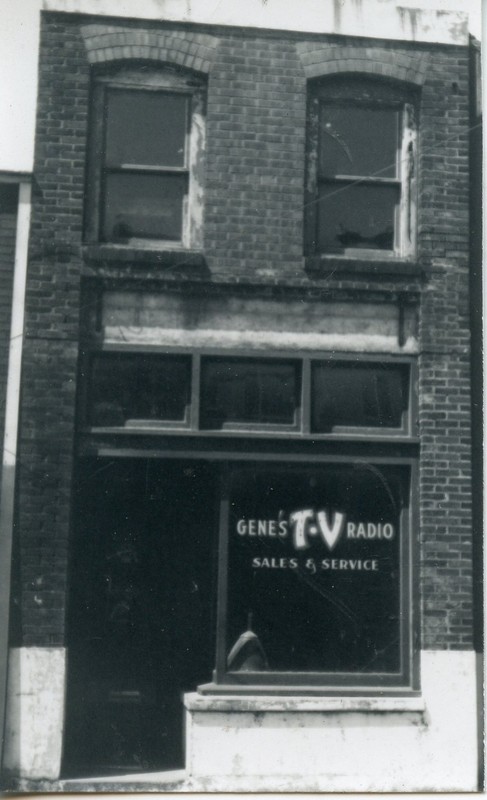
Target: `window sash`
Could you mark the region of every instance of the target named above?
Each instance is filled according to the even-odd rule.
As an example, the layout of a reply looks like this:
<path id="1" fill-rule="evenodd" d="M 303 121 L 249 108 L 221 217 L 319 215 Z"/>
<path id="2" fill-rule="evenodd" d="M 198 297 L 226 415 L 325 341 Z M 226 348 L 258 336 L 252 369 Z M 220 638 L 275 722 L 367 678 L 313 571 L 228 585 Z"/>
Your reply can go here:
<path id="1" fill-rule="evenodd" d="M 286 429 L 299 430 L 301 414 L 301 362 L 297 360 L 288 361 L 283 359 L 255 358 L 227 358 L 222 355 L 220 358 L 203 357 L 201 367 L 200 400 L 200 413 L 201 429 L 208 430 Z M 281 389 L 288 392 L 279 406 L 273 402 L 271 381 L 281 384 L 276 389 L 277 400 L 282 399 Z"/>
<path id="2" fill-rule="evenodd" d="M 317 187 L 316 228 L 315 240 L 321 252 L 342 252 L 348 249 L 367 249 L 373 251 L 392 252 L 398 249 L 401 196 L 401 184 L 394 180 L 376 180 L 369 178 L 344 178 L 338 176 L 332 179 L 318 179 Z M 375 193 L 376 199 L 373 209 L 376 216 L 382 217 L 381 224 L 366 221 L 372 207 L 371 198 Z M 342 214 L 348 227 L 339 218 Z"/>
<path id="3" fill-rule="evenodd" d="M 105 351 L 94 356 L 89 366 L 88 399 L 86 412 L 87 418 L 95 427 L 121 428 L 140 427 L 144 428 L 164 426 L 173 427 L 185 427 L 189 426 L 190 400 L 191 360 L 189 356 L 166 357 L 162 356 L 125 354 Z M 111 424 L 105 422 L 111 418 L 118 420 Z"/>
<path id="4" fill-rule="evenodd" d="M 195 174 L 195 169 L 204 157 L 205 139 L 205 97 L 204 82 L 168 69 L 148 72 L 137 70 L 122 70 L 118 75 L 100 75 L 95 78 L 92 99 L 92 112 L 90 130 L 90 157 L 88 161 L 87 185 L 88 189 L 85 220 L 86 239 L 90 242 L 103 242 L 108 238 L 107 244 L 162 248 L 198 248 L 202 245 L 201 182 L 201 170 Z M 105 152 L 106 122 L 106 100 L 107 92 L 133 91 L 185 98 L 187 104 L 183 163 L 179 167 L 171 164 L 131 163 L 130 159 L 121 162 L 107 160 Z M 186 183 L 185 194 L 177 208 L 182 220 L 180 234 L 176 237 L 153 235 L 131 236 L 112 239 L 104 235 L 105 201 L 106 184 L 110 176 L 115 174 L 158 176 L 183 175 Z"/>
<path id="5" fill-rule="evenodd" d="M 412 398 L 409 390 L 410 374 L 409 369 L 403 364 L 393 365 L 389 362 L 385 368 L 378 362 L 349 362 L 326 360 L 315 360 L 311 367 L 311 429 L 313 433 L 325 432 L 327 428 L 336 433 L 352 430 L 360 431 L 361 428 L 398 430 L 406 429 Z M 320 422 L 320 417 L 328 412 L 328 423 Z M 325 385 L 324 391 L 319 392 L 320 383 Z M 386 424 L 393 419 L 397 420 L 397 424 Z M 329 392 L 325 389 L 328 381 L 331 385 Z M 336 386 L 342 387 L 336 393 Z"/>
<path id="6" fill-rule="evenodd" d="M 133 242 L 140 239 L 178 241 L 182 240 L 184 224 L 184 209 L 187 202 L 189 175 L 187 170 L 147 169 L 143 171 L 135 168 L 118 169 L 111 168 L 103 170 L 101 208 L 101 239 L 108 242 L 127 241 Z M 137 212 L 137 200 L 142 206 L 142 210 Z M 114 188 L 118 182 L 118 193 Z M 165 217 L 170 219 L 167 224 Z"/>
<path id="7" fill-rule="evenodd" d="M 187 168 L 188 156 L 188 136 L 190 129 L 190 96 L 186 93 L 143 87 L 110 87 L 105 88 L 104 99 L 104 168 L 136 167 L 144 165 L 149 168 Z M 154 108 L 139 109 L 139 116 L 135 119 L 136 129 L 123 131 L 120 142 L 120 128 L 124 123 L 123 119 L 117 120 L 116 101 L 121 99 L 125 94 L 125 103 L 130 104 L 126 110 L 131 110 L 124 125 L 129 126 L 132 122 L 132 114 L 137 112 L 137 103 L 144 105 L 149 100 L 159 100 Z M 179 117 L 167 124 L 163 110 L 163 104 L 180 104 Z M 149 148 L 157 144 L 151 160 L 146 160 L 147 150 L 143 145 L 145 137 Z M 168 143 L 164 148 L 164 125 L 169 132 Z M 151 129 L 155 122 L 158 129 L 143 133 L 144 124 Z M 170 109 L 166 109 L 166 114 L 174 117 Z M 157 154 L 157 145 L 160 140 L 160 150 Z M 114 106 L 114 110 L 110 114 L 110 105 Z M 156 118 L 159 112 L 160 119 Z"/>
<path id="8" fill-rule="evenodd" d="M 350 178 L 355 174 L 367 178 L 398 179 L 401 171 L 400 152 L 401 113 L 397 106 L 357 103 L 339 103 L 322 100 L 319 105 L 318 136 L 318 169 L 319 173 L 331 178 L 340 173 Z M 379 149 L 373 150 L 376 138 L 380 138 Z M 346 119 L 346 114 L 351 115 L 351 120 Z M 344 117 L 341 121 L 340 114 Z"/>
<path id="9" fill-rule="evenodd" d="M 333 85 L 328 89 L 326 84 L 312 87 L 309 97 L 307 127 L 307 171 L 305 193 L 305 254 L 310 255 L 333 253 L 353 257 L 369 259 L 374 257 L 409 258 L 414 254 L 416 243 L 416 133 L 415 108 L 406 96 L 392 100 L 393 90 L 375 85 L 371 82 L 365 84 L 370 88 L 367 101 L 360 97 L 360 86 L 358 81 L 342 81 L 340 87 Z M 338 108 L 366 108 L 395 111 L 399 118 L 398 133 L 396 171 L 395 177 L 385 175 L 386 169 L 375 175 L 332 173 L 322 167 L 320 155 L 320 120 L 321 108 L 326 105 Z M 333 180 L 343 190 L 347 183 L 359 186 L 374 186 L 386 185 L 395 186 L 399 195 L 393 222 L 394 238 L 392 247 L 375 248 L 370 243 L 365 246 L 350 244 L 342 247 L 337 244 L 320 246 L 319 219 L 319 196 L 325 182 L 331 185 Z"/>

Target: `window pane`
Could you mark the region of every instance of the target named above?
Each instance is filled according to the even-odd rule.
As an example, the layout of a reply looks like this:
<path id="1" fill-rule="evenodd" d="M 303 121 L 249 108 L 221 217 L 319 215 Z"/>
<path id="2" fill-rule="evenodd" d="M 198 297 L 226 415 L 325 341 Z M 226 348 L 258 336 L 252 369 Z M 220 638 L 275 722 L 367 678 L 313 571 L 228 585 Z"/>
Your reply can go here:
<path id="1" fill-rule="evenodd" d="M 320 111 L 320 170 L 324 175 L 332 176 L 337 174 L 363 176 L 396 177 L 397 161 L 399 115 L 397 111 L 366 108 L 339 107 L 322 104 Z"/>
<path id="2" fill-rule="evenodd" d="M 201 427 L 206 428 L 220 428 L 226 423 L 293 424 L 298 403 L 298 365 L 294 362 L 287 362 L 264 360 L 209 359 L 202 362 Z"/>
<path id="3" fill-rule="evenodd" d="M 400 541 L 402 534 L 400 520 L 406 477 L 398 468 L 359 464 L 347 466 L 330 465 L 313 468 L 266 469 L 258 466 L 235 475 L 230 500 L 227 653 L 232 655 L 228 667 L 232 672 L 259 669 L 290 671 L 373 672 L 397 673 L 400 666 Z M 247 629 L 250 614 L 252 631 L 259 637 L 260 649 L 255 641 L 250 646 L 238 639 Z"/>
<path id="4" fill-rule="evenodd" d="M 183 199 L 187 190 L 187 175 L 150 175 L 134 173 L 106 175 L 103 233 L 104 241 L 122 241 L 135 237 L 180 240 L 182 236 Z"/>
<path id="5" fill-rule="evenodd" d="M 394 228 L 396 213 L 400 198 L 399 186 L 355 185 L 340 182 L 331 184 L 327 183 L 319 185 L 319 194 L 317 206 L 318 238 L 318 250 L 342 250 L 346 248 L 358 248 L 388 250 L 394 249 Z"/>
<path id="6" fill-rule="evenodd" d="M 312 417 L 311 424 L 313 432 L 330 432 L 336 426 L 401 428 L 403 412 L 407 409 L 408 393 L 408 371 L 405 367 L 376 365 L 357 366 L 329 362 L 327 363 L 315 363 L 312 367 Z"/>
<path id="7" fill-rule="evenodd" d="M 173 167 L 185 165 L 185 137 L 187 128 L 188 108 L 189 98 L 183 95 L 149 91 L 107 90 L 106 166 L 119 166 L 123 164 L 131 164 Z"/>
<path id="8" fill-rule="evenodd" d="M 123 426 L 128 419 L 172 421 L 184 420 L 187 406 L 190 398 L 190 379 L 191 367 L 190 358 L 168 357 L 152 355 L 104 353 L 93 357 L 91 369 L 91 380 L 88 415 L 88 423 L 94 426 Z"/>

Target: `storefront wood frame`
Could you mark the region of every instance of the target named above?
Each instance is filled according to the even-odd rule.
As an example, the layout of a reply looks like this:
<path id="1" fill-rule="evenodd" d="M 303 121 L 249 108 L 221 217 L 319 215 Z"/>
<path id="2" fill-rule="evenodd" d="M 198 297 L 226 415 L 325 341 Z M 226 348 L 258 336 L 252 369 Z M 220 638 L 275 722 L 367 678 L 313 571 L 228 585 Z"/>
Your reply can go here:
<path id="1" fill-rule="evenodd" d="M 275 691 L 282 689 L 297 694 L 308 694 L 311 687 L 314 692 L 326 694 L 330 693 L 351 694 L 372 687 L 383 692 L 398 690 L 409 692 L 419 691 L 419 671 L 417 657 L 418 648 L 416 622 L 418 616 L 417 597 L 414 587 L 418 542 L 414 532 L 418 530 L 419 517 L 417 509 L 418 464 L 415 458 L 397 458 L 377 457 L 352 459 L 339 455 L 317 456 L 305 463 L 312 466 L 333 464 L 350 466 L 359 464 L 407 467 L 410 472 L 409 506 L 401 511 L 400 592 L 400 632 L 401 666 L 400 672 L 392 674 L 376 672 L 371 674 L 311 672 L 232 672 L 227 669 L 227 658 L 230 644 L 226 639 L 229 537 L 230 481 L 231 462 L 227 462 L 222 470 L 222 492 L 220 504 L 220 512 L 216 665 L 213 684 L 199 688 L 204 692 L 223 694 L 243 693 L 260 694 L 271 688 Z M 289 463 L 303 464 L 302 459 L 295 459 L 291 452 L 288 456 Z M 282 465 L 282 457 L 274 460 Z"/>
<path id="2" fill-rule="evenodd" d="M 97 353 L 130 353 L 192 356 L 190 413 L 182 423 L 145 421 L 119 427 L 89 427 L 86 423 L 86 411 L 88 399 L 88 384 L 84 382 L 81 391 L 81 429 L 83 433 L 95 436 L 108 434 L 127 435 L 137 435 L 150 428 L 151 435 L 166 434 L 212 437 L 243 436 L 249 437 L 268 436 L 280 438 L 323 440 L 336 440 L 410 442 L 417 441 L 417 369 L 416 358 L 409 356 L 371 353 L 363 354 L 317 351 L 253 351 L 233 349 L 207 348 L 196 351 L 190 348 L 104 343 L 90 348 L 83 357 L 81 369 L 84 374 L 89 374 L 91 358 Z M 251 359 L 295 360 L 301 364 L 301 379 L 300 406 L 296 408 L 296 417 L 293 425 L 284 425 L 265 423 L 232 423 L 220 429 L 200 429 L 200 392 L 202 359 L 217 357 Z M 397 428 L 354 426 L 344 426 L 338 431 L 324 433 L 311 431 L 311 365 L 322 361 L 367 364 L 403 365 L 409 369 L 407 409 L 404 414 L 401 426 Z"/>
<path id="3" fill-rule="evenodd" d="M 222 484 L 219 514 L 219 534 L 216 612 L 216 657 L 213 681 L 198 688 L 205 694 L 312 694 L 323 695 L 384 694 L 399 695 L 419 692 L 419 597 L 416 591 L 419 537 L 417 402 L 417 365 L 414 356 L 382 354 L 331 353 L 316 351 L 250 351 L 213 348 L 196 351 L 182 347 L 163 347 L 132 344 L 93 343 L 81 362 L 81 369 L 87 375 L 88 359 L 95 352 L 157 353 L 192 356 L 191 410 L 184 427 L 166 423 L 124 427 L 88 428 L 83 422 L 83 412 L 78 437 L 78 457 L 95 455 L 102 458 L 199 459 L 219 464 Z M 228 478 L 230 470 L 240 463 L 280 464 L 284 461 L 290 465 L 313 466 L 329 464 L 346 465 L 364 463 L 380 466 L 401 466 L 410 470 L 410 505 L 401 514 L 401 669 L 399 674 L 373 673 L 368 674 L 307 672 L 303 673 L 274 672 L 232 673 L 227 671 L 228 644 L 225 635 L 228 570 L 228 517 L 229 511 Z M 302 367 L 301 404 L 301 430 L 262 424 L 258 429 L 246 424 L 218 430 L 199 429 L 201 362 L 207 356 L 251 358 L 300 359 Z M 311 364 L 319 360 L 347 362 L 401 364 L 409 368 L 409 403 L 401 429 L 359 428 L 341 429 L 339 433 L 311 433 L 310 428 L 311 386 Z M 88 397 L 86 383 L 81 389 L 80 402 L 84 413 Z"/>

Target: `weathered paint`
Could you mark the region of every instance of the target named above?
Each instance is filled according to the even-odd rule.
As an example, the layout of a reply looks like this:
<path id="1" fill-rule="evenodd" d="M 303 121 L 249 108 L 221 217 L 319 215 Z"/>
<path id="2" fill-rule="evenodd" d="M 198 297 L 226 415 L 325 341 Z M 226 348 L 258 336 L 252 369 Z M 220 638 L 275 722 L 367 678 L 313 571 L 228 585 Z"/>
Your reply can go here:
<path id="1" fill-rule="evenodd" d="M 329 349 L 371 352 L 415 352 L 417 348 L 416 310 L 407 306 L 401 313 L 397 303 L 382 303 L 320 302 L 304 300 L 281 301 L 252 298 L 220 297 L 207 298 L 170 294 L 106 292 L 103 296 L 102 337 L 107 344 L 120 342 L 161 346 L 210 347 L 264 349 Z"/>
<path id="2" fill-rule="evenodd" d="M 228 3 L 209 3 L 205 0 L 137 0 L 135 13 L 133 2 L 118 0 L 31 0 L 15 4 L 15 14 L 5 14 L 4 32 L 8 32 L 4 39 L 1 55 L 1 66 L 8 79 L 4 81 L 0 109 L 2 117 L 11 121 L 0 129 L 0 164 L 3 169 L 32 171 L 36 99 L 38 54 L 39 8 L 128 18 L 161 19 L 219 24 L 239 25 L 244 18 L 246 27 L 263 27 L 314 32 L 335 33 L 332 16 L 334 4 L 320 0 L 304 0 L 294 3 L 275 0 L 249 0 L 245 3 L 238 0 Z M 347 0 L 343 14 L 342 34 L 408 40 L 410 34 L 401 17 L 398 7 L 406 4 L 404 0 Z M 443 0 L 412 0 L 413 4 L 423 9 L 418 20 L 417 40 L 468 45 L 466 14 L 449 12 L 444 16 L 438 11 L 427 9 L 441 6 Z M 475 0 L 468 4 L 472 18 L 472 32 L 480 36 L 480 11 L 476 9 Z M 482 2 L 477 0 L 479 10 Z"/>
<path id="3" fill-rule="evenodd" d="M 20 722 L 16 735 L 9 734 L 10 766 L 22 766 L 19 790 L 70 791 L 274 791 L 359 792 L 476 791 L 478 742 L 476 731 L 476 686 L 478 667 L 474 651 L 423 651 L 421 655 L 422 696 L 410 697 L 216 697 L 187 694 L 186 771 L 58 781 L 61 746 L 59 732 L 62 727 L 62 688 L 64 672 L 64 652 L 32 650 L 12 651 L 12 667 L 23 666 L 21 685 L 11 685 L 9 727 L 11 731 L 13 707 Z M 49 762 L 50 770 L 38 767 Z M 32 785 L 28 780 L 45 779 Z"/>
<path id="4" fill-rule="evenodd" d="M 364 13 L 357 13 L 358 0 L 335 0 L 325 3 L 320 0 L 302 0 L 298 3 L 283 3 L 276 0 L 249 0 L 245 3 L 235 0 L 211 4 L 204 0 L 137 0 L 137 18 L 221 25 L 234 25 L 255 28 L 302 31 L 383 38 L 411 41 L 434 42 L 461 45 L 468 45 L 467 13 L 438 10 L 442 3 L 423 0 L 412 7 L 408 6 L 407 0 L 368 0 L 364 5 Z M 124 17 L 131 17 L 134 13 L 132 3 L 118 0 L 43 0 L 42 8 L 46 10 Z"/>
<path id="5" fill-rule="evenodd" d="M 188 246 L 197 250 L 203 248 L 203 220 L 204 198 L 205 154 L 206 130 L 204 113 L 201 107 L 203 100 L 201 93 L 196 100 L 192 116 L 191 133 L 189 148 L 189 167 L 191 179 L 189 188 L 188 205 L 189 228 L 188 233 Z"/>
<path id="6" fill-rule="evenodd" d="M 65 672 L 65 648 L 25 648 L 12 648 L 9 657 L 9 678 L 8 682 L 4 766 L 5 773 L 31 779 L 57 779 L 60 773 L 64 716 Z"/>
<path id="7" fill-rule="evenodd" d="M 196 700 L 192 694 L 187 700 L 187 769 L 195 788 L 211 791 L 282 791 L 292 787 L 292 791 L 401 792 L 430 791 L 475 791 L 477 787 L 476 694 L 476 662 L 474 652 L 424 651 L 421 658 L 422 697 L 413 701 L 423 703 L 415 708 L 406 699 L 334 698 L 280 699 L 280 710 L 271 710 L 269 698 L 244 698 L 249 710 L 242 710 L 240 697 L 234 704 L 228 698 L 226 708 L 221 711 L 222 698 L 215 699 L 215 710 L 211 711 L 211 699 Z M 392 702 L 397 704 L 395 710 L 386 706 Z M 203 703 L 203 711 L 198 710 L 198 703 Z"/>

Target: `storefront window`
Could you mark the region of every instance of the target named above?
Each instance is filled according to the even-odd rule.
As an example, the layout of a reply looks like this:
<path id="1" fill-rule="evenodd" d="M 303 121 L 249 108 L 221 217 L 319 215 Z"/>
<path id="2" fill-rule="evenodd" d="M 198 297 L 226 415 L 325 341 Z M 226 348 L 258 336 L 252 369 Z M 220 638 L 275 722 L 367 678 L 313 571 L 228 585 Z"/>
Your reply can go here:
<path id="1" fill-rule="evenodd" d="M 409 614 L 404 591 L 411 538 L 407 523 L 410 475 L 406 467 L 359 462 L 346 464 L 324 464 L 314 467 L 266 468 L 260 465 L 232 470 L 228 492 L 228 512 L 221 535 L 228 538 L 227 594 L 221 599 L 226 608 L 225 648 L 227 660 L 223 682 L 259 684 L 308 682 L 319 684 L 346 682 L 400 684 L 405 680 Z"/>
<path id="2" fill-rule="evenodd" d="M 203 459 L 214 467 L 219 488 L 218 545 L 212 556 L 218 563 L 218 587 L 216 593 L 216 663 L 214 680 L 200 691 L 230 692 L 246 686 L 264 692 L 271 686 L 292 686 L 295 691 L 327 692 L 354 686 L 409 691 L 414 683 L 412 584 L 415 529 L 413 507 L 416 463 L 414 369 L 412 359 L 354 358 L 352 354 L 333 356 L 282 353 L 276 356 L 252 356 L 210 352 L 115 352 L 109 349 L 90 355 L 84 452 L 112 455 L 129 445 L 131 455 L 143 457 Z"/>

